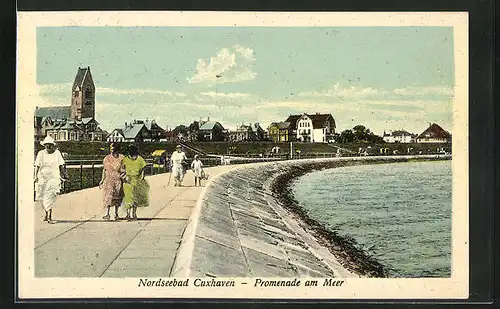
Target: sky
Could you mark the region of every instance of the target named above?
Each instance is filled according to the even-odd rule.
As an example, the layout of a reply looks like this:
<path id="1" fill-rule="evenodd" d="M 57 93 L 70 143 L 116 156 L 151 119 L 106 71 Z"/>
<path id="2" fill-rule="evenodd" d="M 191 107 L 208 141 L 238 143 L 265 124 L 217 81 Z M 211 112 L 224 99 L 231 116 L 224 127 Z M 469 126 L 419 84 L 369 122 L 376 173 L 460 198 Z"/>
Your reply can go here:
<path id="1" fill-rule="evenodd" d="M 338 133 L 361 123 L 379 135 L 384 131 L 404 129 L 419 134 L 434 121 L 450 132 L 452 128 L 452 104 L 454 81 L 453 29 L 449 27 L 107 27 L 39 27 L 37 31 L 37 68 L 38 106 L 58 106 L 71 104 L 71 87 L 78 68 L 90 66 L 96 89 L 96 118 L 104 129 L 109 131 L 135 119 L 154 119 L 165 129 L 209 117 L 229 129 L 236 129 L 237 125 L 259 122 L 265 129 L 272 121 L 283 121 L 291 114 L 314 113 L 330 113 L 336 121 Z"/>

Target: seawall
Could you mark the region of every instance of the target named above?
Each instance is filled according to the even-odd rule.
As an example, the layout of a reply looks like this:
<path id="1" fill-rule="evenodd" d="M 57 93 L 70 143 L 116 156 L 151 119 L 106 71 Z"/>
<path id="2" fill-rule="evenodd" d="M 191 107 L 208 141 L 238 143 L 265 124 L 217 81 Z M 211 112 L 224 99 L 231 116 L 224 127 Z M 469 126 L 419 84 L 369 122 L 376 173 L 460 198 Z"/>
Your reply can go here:
<path id="1" fill-rule="evenodd" d="M 450 155 L 432 155 L 428 156 L 393 156 L 336 158 L 284 161 L 228 166 L 226 171 L 218 174 L 209 181 L 200 196 L 187 225 L 172 271 L 172 276 L 246 277 L 386 277 L 386 272 L 383 266 L 364 252 L 358 250 L 352 240 L 344 239 L 334 232 L 329 231 L 316 221 L 311 219 L 303 209 L 297 205 L 289 186 L 292 180 L 310 171 L 349 165 L 373 164 L 414 161 L 451 159 Z"/>

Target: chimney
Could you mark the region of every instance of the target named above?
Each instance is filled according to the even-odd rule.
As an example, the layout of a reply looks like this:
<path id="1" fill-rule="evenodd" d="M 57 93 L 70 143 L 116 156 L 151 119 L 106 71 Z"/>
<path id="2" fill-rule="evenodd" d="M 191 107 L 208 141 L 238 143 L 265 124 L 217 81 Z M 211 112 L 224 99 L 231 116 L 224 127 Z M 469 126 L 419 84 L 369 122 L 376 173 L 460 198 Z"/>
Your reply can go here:
<path id="1" fill-rule="evenodd" d="M 210 117 L 207 117 L 207 122 L 211 121 L 210 120 Z"/>

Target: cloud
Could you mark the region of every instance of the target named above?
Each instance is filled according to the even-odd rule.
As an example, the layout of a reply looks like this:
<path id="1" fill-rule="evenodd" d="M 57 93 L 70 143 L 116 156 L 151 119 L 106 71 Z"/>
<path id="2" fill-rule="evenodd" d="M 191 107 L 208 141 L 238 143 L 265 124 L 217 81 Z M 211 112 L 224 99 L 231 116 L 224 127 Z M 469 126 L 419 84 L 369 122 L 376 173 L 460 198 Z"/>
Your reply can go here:
<path id="1" fill-rule="evenodd" d="M 185 93 L 160 90 L 150 89 L 129 89 L 127 90 L 112 88 L 96 87 L 96 93 L 99 94 L 103 93 L 104 94 L 130 95 L 147 95 L 151 94 L 156 95 L 163 95 L 173 97 L 184 97 L 188 96 Z"/>
<path id="2" fill-rule="evenodd" d="M 209 61 L 202 59 L 198 59 L 196 67 L 196 73 L 193 77 L 187 78 L 189 83 L 208 83 L 208 85 L 212 85 L 216 83 L 231 83 L 256 79 L 255 78 L 258 73 L 252 72 L 252 65 L 255 61 L 253 50 L 250 48 L 239 45 L 235 45 L 231 48 L 223 48 L 219 50 L 215 56 L 211 57 Z"/>
<path id="3" fill-rule="evenodd" d="M 324 97 L 331 98 L 348 99 L 361 98 L 374 97 L 383 95 L 387 94 L 387 91 L 370 87 L 366 87 L 354 86 L 346 87 L 342 86 L 338 81 L 331 88 L 321 91 L 316 90 L 305 92 L 301 92 L 297 95 L 303 97 Z"/>
<path id="4" fill-rule="evenodd" d="M 407 96 L 424 96 L 435 95 L 450 96 L 450 97 L 454 95 L 454 91 L 453 88 L 449 87 L 408 87 L 404 88 L 398 88 L 393 90 L 394 93 L 398 95 Z"/>
<path id="5" fill-rule="evenodd" d="M 426 100 L 430 99 L 437 100 L 451 100 L 454 92 L 452 87 L 425 86 L 421 87 L 410 87 L 398 88 L 390 90 L 374 88 L 370 87 L 354 86 L 345 87 L 336 81 L 332 87 L 324 90 L 316 90 L 298 93 L 298 96 L 302 98 L 313 98 L 317 100 L 326 101 L 333 99 L 350 101 L 365 100 L 384 100 L 383 104 L 389 105 L 392 104 L 398 104 L 399 106 L 401 100 L 405 101 L 414 100 Z"/>
<path id="6" fill-rule="evenodd" d="M 253 96 L 252 94 L 246 93 L 230 93 L 210 92 L 201 92 L 200 95 L 213 98 L 229 98 L 233 99 L 244 98 L 248 98 Z"/>

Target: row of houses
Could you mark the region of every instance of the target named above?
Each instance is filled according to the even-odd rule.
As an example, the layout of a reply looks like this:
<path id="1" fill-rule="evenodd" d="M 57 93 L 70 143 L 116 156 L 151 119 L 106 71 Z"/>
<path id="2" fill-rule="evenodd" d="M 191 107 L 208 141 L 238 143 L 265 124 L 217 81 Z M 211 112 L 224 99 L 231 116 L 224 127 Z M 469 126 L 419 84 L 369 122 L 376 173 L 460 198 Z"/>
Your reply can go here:
<path id="1" fill-rule="evenodd" d="M 188 125 L 180 125 L 171 130 L 164 130 L 153 120 L 135 120 L 130 123 L 125 123 L 124 127 L 115 129 L 107 136 L 106 140 L 110 142 L 158 141 L 200 142 L 213 142 L 217 141 L 240 142 L 268 141 L 281 142 L 295 141 L 310 142 L 326 142 L 331 141 L 335 132 L 335 121 L 331 114 L 323 114 L 317 113 L 313 114 L 291 115 L 284 121 L 271 123 L 267 130 L 261 127 L 259 123 L 251 123 L 247 124 L 243 123 L 234 130 L 228 130 L 219 122 L 211 119 L 195 121 Z"/>
<path id="2" fill-rule="evenodd" d="M 321 143 L 334 142 L 335 130 L 335 121 L 332 114 L 314 114 L 291 115 L 284 121 L 271 123 L 266 130 L 261 127 L 259 123 L 242 124 L 232 131 L 226 129 L 219 121 L 204 120 L 194 121 L 188 125 L 180 125 L 171 130 L 164 130 L 153 120 L 136 120 L 125 124 L 123 128 L 113 130 L 108 136 L 106 140 L 112 142 L 158 141 L 177 142 L 215 142 L 219 141 L 242 142 L 262 141 L 285 142 L 296 141 L 300 142 Z M 388 143 L 451 143 L 451 134 L 437 124 L 433 123 L 421 134 L 415 134 L 402 130 L 384 132 L 383 137 L 384 141 Z"/>
<path id="3" fill-rule="evenodd" d="M 409 132 L 402 129 L 383 133 L 383 140 L 388 143 L 450 143 L 452 140 L 452 135 L 436 123 L 431 123 L 426 130 L 419 134 L 414 134 Z"/>

